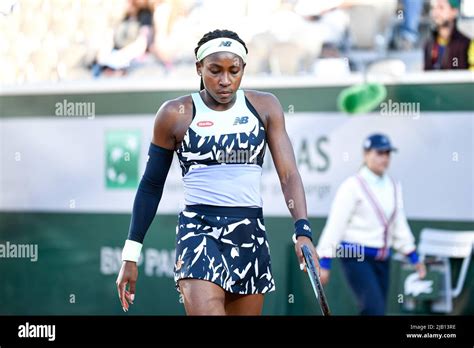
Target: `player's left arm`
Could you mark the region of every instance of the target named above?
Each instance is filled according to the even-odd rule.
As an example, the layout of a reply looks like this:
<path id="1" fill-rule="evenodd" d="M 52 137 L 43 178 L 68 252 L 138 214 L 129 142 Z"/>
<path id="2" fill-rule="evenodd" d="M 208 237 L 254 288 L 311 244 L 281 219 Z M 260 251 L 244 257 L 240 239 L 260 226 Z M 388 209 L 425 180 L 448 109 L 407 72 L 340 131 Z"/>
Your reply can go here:
<path id="1" fill-rule="evenodd" d="M 286 131 L 284 114 L 280 102 L 273 94 L 265 93 L 261 98 L 265 98 L 267 137 L 268 144 L 279 178 L 286 204 L 295 222 L 295 232 L 297 236 L 296 240 L 295 249 L 300 265 L 304 265 L 304 259 L 301 250 L 301 245 L 306 244 L 309 246 L 319 273 L 319 266 L 318 257 L 312 241 L 311 231 L 309 223 L 307 219 L 307 210 L 305 194 L 302 180 L 297 167 L 292 145 Z"/>

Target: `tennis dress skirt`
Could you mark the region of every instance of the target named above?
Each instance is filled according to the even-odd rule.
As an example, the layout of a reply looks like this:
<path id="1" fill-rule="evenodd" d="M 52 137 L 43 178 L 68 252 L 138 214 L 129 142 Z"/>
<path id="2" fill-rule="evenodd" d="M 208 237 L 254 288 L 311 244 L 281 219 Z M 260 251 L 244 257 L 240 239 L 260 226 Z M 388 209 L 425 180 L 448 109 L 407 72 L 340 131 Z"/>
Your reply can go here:
<path id="1" fill-rule="evenodd" d="M 272 274 L 269 245 L 267 240 L 261 208 L 221 207 L 206 205 L 192 205 L 186 207 L 178 216 L 178 223 L 176 231 L 176 257 L 174 271 L 174 277 L 177 290 L 179 291 L 178 281 L 187 278 L 206 280 L 216 284 L 228 292 L 239 294 L 262 294 L 276 290 Z"/>

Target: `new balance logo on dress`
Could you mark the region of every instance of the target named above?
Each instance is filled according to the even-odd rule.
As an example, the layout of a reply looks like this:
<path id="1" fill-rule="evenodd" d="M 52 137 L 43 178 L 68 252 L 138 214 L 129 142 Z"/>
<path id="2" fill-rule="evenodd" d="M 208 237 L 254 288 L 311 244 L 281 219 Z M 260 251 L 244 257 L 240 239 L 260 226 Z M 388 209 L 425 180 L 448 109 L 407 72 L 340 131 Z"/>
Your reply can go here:
<path id="1" fill-rule="evenodd" d="M 233 125 L 241 124 L 245 124 L 248 123 L 248 117 L 246 116 L 242 117 L 236 117 L 234 121 Z"/>

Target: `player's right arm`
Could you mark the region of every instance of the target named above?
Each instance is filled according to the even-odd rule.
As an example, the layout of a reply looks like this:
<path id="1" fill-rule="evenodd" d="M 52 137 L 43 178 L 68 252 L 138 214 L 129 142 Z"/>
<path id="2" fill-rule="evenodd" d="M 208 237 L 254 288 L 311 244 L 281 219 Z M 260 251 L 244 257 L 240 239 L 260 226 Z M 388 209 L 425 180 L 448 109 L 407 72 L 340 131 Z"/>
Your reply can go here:
<path id="1" fill-rule="evenodd" d="M 174 150 L 176 146 L 176 135 L 179 107 L 183 104 L 176 100 L 164 102 L 157 113 L 154 125 L 152 141 L 149 148 L 146 168 L 139 185 L 134 201 L 129 231 L 122 253 L 122 265 L 116 282 L 118 295 L 124 311 L 128 311 L 129 303 L 133 304 L 138 273 L 137 263 L 139 258 L 146 233 L 154 218 L 161 198 L 166 178 L 172 162 Z"/>

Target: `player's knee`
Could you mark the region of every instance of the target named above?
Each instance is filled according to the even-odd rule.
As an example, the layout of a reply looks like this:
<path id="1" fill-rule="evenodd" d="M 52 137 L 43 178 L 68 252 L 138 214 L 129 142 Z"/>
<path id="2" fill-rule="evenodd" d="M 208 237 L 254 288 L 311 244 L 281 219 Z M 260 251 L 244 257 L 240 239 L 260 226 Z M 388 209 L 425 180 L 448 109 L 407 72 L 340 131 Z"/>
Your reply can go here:
<path id="1" fill-rule="evenodd" d="M 184 302 L 187 315 L 226 315 L 225 309 L 224 302 L 219 296 L 208 296 L 200 294 L 184 298 Z"/>
<path id="2" fill-rule="evenodd" d="M 189 315 L 225 315 L 225 296 L 223 290 L 217 289 L 213 285 L 213 284 L 193 279 L 188 280 L 180 280 L 179 283 L 180 290 L 183 296 L 186 313 Z"/>

